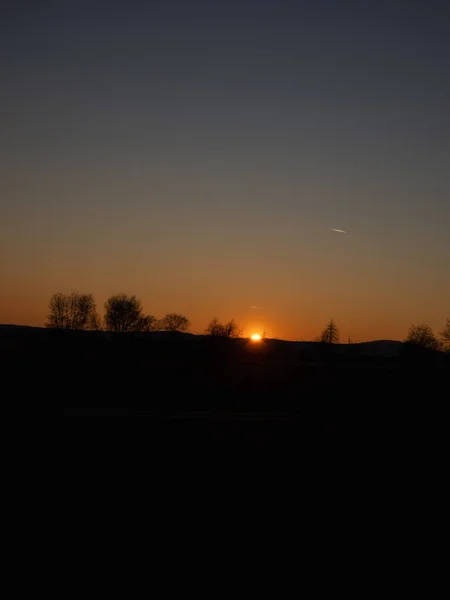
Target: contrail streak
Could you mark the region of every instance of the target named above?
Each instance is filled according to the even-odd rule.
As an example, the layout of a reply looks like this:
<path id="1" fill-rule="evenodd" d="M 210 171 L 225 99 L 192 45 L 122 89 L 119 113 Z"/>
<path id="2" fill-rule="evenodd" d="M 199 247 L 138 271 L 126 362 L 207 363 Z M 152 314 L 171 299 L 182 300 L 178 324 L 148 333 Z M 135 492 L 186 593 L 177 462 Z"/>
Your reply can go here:
<path id="1" fill-rule="evenodd" d="M 336 232 L 346 234 L 349 232 L 340 229 L 330 228 L 330 230 Z"/>

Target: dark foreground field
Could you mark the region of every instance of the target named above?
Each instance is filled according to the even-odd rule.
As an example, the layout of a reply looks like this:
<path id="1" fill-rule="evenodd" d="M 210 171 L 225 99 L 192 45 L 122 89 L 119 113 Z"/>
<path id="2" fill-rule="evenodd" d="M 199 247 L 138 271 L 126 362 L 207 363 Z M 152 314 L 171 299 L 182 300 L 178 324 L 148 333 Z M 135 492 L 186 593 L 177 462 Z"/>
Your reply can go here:
<path id="1" fill-rule="evenodd" d="M 397 342 L 378 342 L 330 347 L 314 343 L 295 343 L 267 340 L 258 345 L 242 340 L 228 340 L 169 333 L 138 334 L 56 331 L 34 328 L 0 326 L 0 351 L 4 372 L 11 383 L 8 394 L 26 412 L 43 412 L 46 405 L 66 415 L 138 415 L 172 431 L 186 426 L 213 431 L 218 436 L 232 433 L 282 435 L 302 430 L 343 431 L 357 427 L 366 431 L 389 431 L 406 427 L 429 427 L 439 420 L 450 364 L 447 355 L 416 351 Z"/>

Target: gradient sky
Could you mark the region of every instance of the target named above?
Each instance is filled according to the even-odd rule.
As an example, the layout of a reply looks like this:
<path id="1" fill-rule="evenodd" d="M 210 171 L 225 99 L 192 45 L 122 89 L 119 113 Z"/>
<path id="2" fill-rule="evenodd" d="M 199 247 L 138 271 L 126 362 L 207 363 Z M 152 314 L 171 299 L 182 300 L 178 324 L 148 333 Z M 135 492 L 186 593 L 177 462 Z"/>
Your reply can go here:
<path id="1" fill-rule="evenodd" d="M 191 319 L 193 332 L 201 332 L 212 317 L 235 318 L 248 334 L 265 329 L 270 338 L 313 339 L 333 316 L 345 340 L 404 339 L 410 324 L 426 322 L 439 331 L 450 314 L 450 14 L 449 1 L 379 0 L 288 0 L 36 1 L 11 0 L 2 5 L 0 22 L 0 323 L 43 325 L 52 292 L 93 292 L 100 308 L 110 294 L 121 292 L 139 295 L 147 313 L 183 312 Z"/>

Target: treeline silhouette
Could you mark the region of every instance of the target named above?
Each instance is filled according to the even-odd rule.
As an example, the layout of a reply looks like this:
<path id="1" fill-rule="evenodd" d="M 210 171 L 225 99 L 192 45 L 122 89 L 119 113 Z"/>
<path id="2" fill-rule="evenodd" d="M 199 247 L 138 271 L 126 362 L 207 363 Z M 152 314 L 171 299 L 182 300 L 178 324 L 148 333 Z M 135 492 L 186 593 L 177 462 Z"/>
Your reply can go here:
<path id="1" fill-rule="evenodd" d="M 50 299 L 46 327 L 58 329 L 79 330 L 105 330 L 123 333 L 137 331 L 141 332 L 162 330 L 183 332 L 187 331 L 190 325 L 189 319 L 182 315 L 174 313 L 167 314 L 161 319 L 143 313 L 142 302 L 135 296 L 129 296 L 125 294 L 112 295 L 105 303 L 103 318 L 97 311 L 96 303 L 92 294 L 82 294 L 74 292 L 68 295 L 61 293 L 54 293 Z"/>
<path id="2" fill-rule="evenodd" d="M 49 304 L 49 313 L 47 317 L 46 327 L 55 329 L 76 330 L 92 330 L 97 331 L 104 330 L 123 333 L 128 332 L 143 332 L 158 331 L 187 332 L 190 326 L 190 321 L 186 316 L 176 313 L 168 313 L 163 318 L 159 319 L 152 315 L 144 314 L 142 303 L 137 297 L 124 294 L 113 295 L 104 303 L 104 314 L 102 318 L 98 312 L 93 294 L 82 294 L 73 292 L 68 295 L 61 293 L 52 294 Z M 205 334 L 217 337 L 232 338 L 239 338 L 243 331 L 233 320 L 223 323 L 215 316 L 205 329 Z"/>
<path id="3" fill-rule="evenodd" d="M 135 295 L 117 294 L 108 298 L 104 305 L 104 312 L 103 317 L 98 313 L 96 303 L 93 295 L 73 292 L 71 294 L 55 293 L 50 297 L 46 326 L 53 329 L 107 331 L 124 333 L 129 332 L 145 332 L 158 331 L 187 332 L 190 326 L 190 321 L 186 316 L 176 313 L 168 313 L 161 320 L 150 314 L 144 314 L 142 303 Z M 439 338 L 435 335 L 431 327 L 425 324 L 412 325 L 405 340 L 407 344 L 435 351 L 445 350 L 450 351 L 450 321 L 448 317 L 443 331 L 439 333 Z M 223 323 L 215 316 L 207 326 L 204 333 L 211 336 L 235 339 L 241 337 L 243 331 L 234 320 Z M 334 320 L 330 320 L 316 341 L 329 345 L 340 343 L 340 332 Z"/>

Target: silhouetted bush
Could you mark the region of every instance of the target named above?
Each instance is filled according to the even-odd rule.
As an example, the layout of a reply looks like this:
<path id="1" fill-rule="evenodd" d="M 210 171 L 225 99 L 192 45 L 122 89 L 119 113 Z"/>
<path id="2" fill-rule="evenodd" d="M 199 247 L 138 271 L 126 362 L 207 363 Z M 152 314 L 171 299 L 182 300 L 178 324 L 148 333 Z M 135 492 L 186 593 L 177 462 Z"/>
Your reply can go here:
<path id="1" fill-rule="evenodd" d="M 209 324 L 205 331 L 206 334 L 212 336 L 226 338 L 237 338 L 241 335 L 242 331 L 235 322 L 234 320 L 224 323 L 222 323 L 215 317 Z"/>
<path id="2" fill-rule="evenodd" d="M 158 319 L 151 315 L 142 316 L 138 322 L 137 329 L 135 330 L 145 332 L 156 331 L 160 329 Z"/>
<path id="3" fill-rule="evenodd" d="M 179 314 L 174 313 L 170 313 L 163 318 L 161 322 L 162 329 L 168 331 L 181 332 L 186 332 L 190 325 L 190 321 L 184 316 Z"/>
<path id="4" fill-rule="evenodd" d="M 423 325 L 412 325 L 409 330 L 408 335 L 405 342 L 412 345 L 420 346 L 427 349 L 434 350 L 438 350 L 442 349 L 442 344 L 435 336 L 432 329 L 429 325 L 421 324 Z"/>

